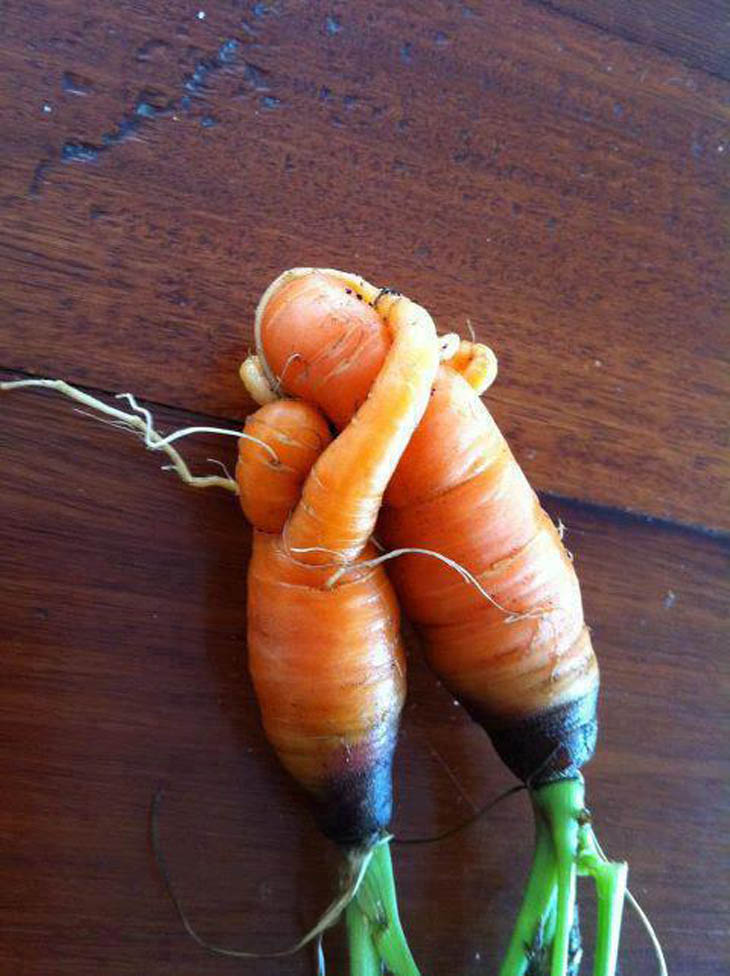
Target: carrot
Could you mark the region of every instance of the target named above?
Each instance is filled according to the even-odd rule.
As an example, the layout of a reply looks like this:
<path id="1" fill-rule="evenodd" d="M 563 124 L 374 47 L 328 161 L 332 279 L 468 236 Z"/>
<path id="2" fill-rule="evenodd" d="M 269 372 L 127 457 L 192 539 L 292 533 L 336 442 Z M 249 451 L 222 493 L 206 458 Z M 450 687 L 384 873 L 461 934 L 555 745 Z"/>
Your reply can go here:
<path id="1" fill-rule="evenodd" d="M 537 828 L 535 858 L 524 902 L 500 975 L 521 976 L 527 969 L 529 950 L 542 940 L 551 946 L 551 976 L 566 974 L 577 873 L 590 873 L 597 883 L 599 910 L 595 976 L 614 974 L 627 866 L 607 863 L 596 842 L 585 807 L 581 768 L 593 755 L 597 733 L 596 707 L 599 675 L 571 558 L 478 394 L 495 378 L 495 359 L 480 343 L 444 341 L 446 363 L 439 368 L 429 405 L 387 489 L 378 526 L 379 540 L 403 557 L 390 563 L 390 573 L 405 612 L 419 630 L 430 666 L 490 736 L 502 760 L 530 789 Z M 277 278 L 264 295 L 256 314 L 257 356 L 242 373 L 257 378 L 248 388 L 299 396 L 317 404 L 341 427 L 377 379 L 390 342 L 381 317 L 395 307 L 406 317 L 419 310 L 410 300 L 373 287 L 362 278 L 333 270 L 296 269 Z"/>
<path id="2" fill-rule="evenodd" d="M 321 830 L 345 851 L 347 870 L 343 893 L 319 925 L 330 924 L 342 908 L 346 908 L 353 975 L 367 976 L 370 955 L 379 972 L 382 955 L 395 973 L 417 973 L 398 919 L 386 833 L 392 809 L 392 763 L 405 688 L 405 663 L 399 633 L 399 607 L 383 568 L 367 569 L 336 586 L 329 586 L 334 555 L 319 546 L 293 546 L 287 531 L 302 505 L 302 491 L 318 458 L 331 441 L 328 425 L 316 407 L 294 400 L 267 404 L 246 420 L 246 432 L 275 450 L 276 462 L 252 441 L 241 440 L 236 474 L 243 511 L 253 527 L 253 550 L 248 571 L 247 631 L 249 667 L 267 736 L 281 762 L 312 798 Z M 387 923 L 382 931 L 361 901 L 365 883 L 393 894 L 387 901 Z M 360 557 L 366 561 L 374 554 L 365 532 Z"/>
<path id="3" fill-rule="evenodd" d="M 424 412 L 437 362 L 435 331 L 427 316 L 415 323 L 393 315 L 394 342 L 370 396 L 344 431 L 330 445 L 328 427 L 318 410 L 305 403 L 279 402 L 266 405 L 248 420 L 245 432 L 259 441 L 241 441 L 237 474 L 243 510 L 255 528 L 254 551 L 249 572 L 249 645 L 251 663 L 267 729 L 285 764 L 312 790 L 346 790 L 348 776 L 363 795 L 353 800 L 352 821 L 346 819 L 334 831 L 334 839 L 352 846 L 367 847 L 387 821 L 375 808 L 389 808 L 390 798 L 366 799 L 374 786 L 367 777 L 381 775 L 383 762 L 368 753 L 367 741 L 392 752 L 392 724 L 402 701 L 404 668 L 398 633 L 398 609 L 384 572 L 351 573 L 343 584 L 331 585 L 333 570 L 368 562 L 375 551 L 369 543 L 385 489 L 412 432 Z M 277 460 L 261 449 L 264 444 L 274 450 Z"/>
<path id="4" fill-rule="evenodd" d="M 311 434 L 330 439 L 324 419 L 312 405 L 283 400 L 261 408 L 245 425 L 275 449 L 282 461 L 274 463 L 251 443 L 241 442 L 237 472 L 242 507 L 254 529 L 252 558 L 249 565 L 247 619 L 249 665 L 268 739 L 291 774 L 313 795 L 324 832 L 347 849 L 368 851 L 386 827 L 390 817 L 390 770 L 405 686 L 405 666 L 399 634 L 399 608 L 383 568 L 366 568 L 334 586 L 328 585 L 336 563 L 324 546 L 300 546 L 290 527 L 306 504 L 299 498 L 312 464 Z M 301 483 L 291 505 L 284 501 L 285 490 L 270 489 L 278 478 L 286 491 L 297 477 Z M 367 542 L 368 532 L 350 565 L 371 559 L 375 551 Z M 312 427 L 313 416 L 321 429 Z M 263 517 L 256 509 L 265 506 Z"/>
<path id="5" fill-rule="evenodd" d="M 388 481 L 425 410 L 438 361 L 435 328 L 425 312 L 404 316 L 401 305 L 392 309 L 386 323 L 393 340 L 368 397 L 342 432 L 332 443 L 323 416 L 312 405 L 294 401 L 268 402 L 245 424 L 250 440 L 241 440 L 237 473 L 242 508 L 255 529 L 248 578 L 248 635 L 249 663 L 266 733 L 283 764 L 313 797 L 323 831 L 346 850 L 354 879 L 363 878 L 363 866 L 372 858 L 374 871 L 365 871 L 363 885 L 386 909 L 385 925 L 361 898 L 361 913 L 347 912 L 353 955 L 362 952 L 361 928 L 369 929 L 371 946 L 395 973 L 417 972 L 398 922 L 389 857 L 383 839 L 392 809 L 391 771 L 399 718 L 405 691 L 405 665 L 399 633 L 399 608 L 383 568 L 369 566 L 375 551 L 369 542 Z M 349 572 L 333 584 L 333 568 Z M 272 447 L 277 460 L 260 448 Z"/>

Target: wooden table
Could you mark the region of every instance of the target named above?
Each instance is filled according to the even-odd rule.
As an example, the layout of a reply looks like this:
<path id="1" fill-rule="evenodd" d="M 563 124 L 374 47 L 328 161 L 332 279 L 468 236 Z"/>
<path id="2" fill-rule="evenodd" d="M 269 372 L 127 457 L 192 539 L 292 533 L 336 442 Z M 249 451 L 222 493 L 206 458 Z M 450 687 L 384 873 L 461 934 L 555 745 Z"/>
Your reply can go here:
<path id="1" fill-rule="evenodd" d="M 250 342 L 254 302 L 275 273 L 296 264 L 338 265 L 407 291 L 432 310 L 443 329 L 474 327 L 500 354 L 501 376 L 487 400 L 551 513 L 567 526 L 603 671 L 601 748 L 588 770 L 590 802 L 607 851 L 630 860 L 631 883 L 663 940 L 672 976 L 727 973 L 728 541 L 727 390 L 730 30 L 724 2 L 605 2 L 248 3 L 10 0 L 3 11 L 1 345 L 3 375 L 61 376 L 97 394 L 134 390 L 166 429 L 200 420 L 234 427 L 250 408 L 235 370 Z M 264 740 L 246 671 L 244 586 L 250 534 L 232 499 L 184 489 L 134 439 L 78 415 L 56 396 L 25 393 L 2 397 L 2 456 L 0 805 L 0 972 L 14 976 L 308 973 L 313 957 L 243 962 L 209 957 L 182 932 L 150 854 L 148 809 L 156 787 L 167 788 L 160 827 L 179 894 L 202 934 L 226 944 L 272 950 L 294 940 L 328 902 L 336 861 Z M 396 851 L 402 910 L 423 974 L 494 974 L 520 892 L 530 847 L 528 804 L 522 794 L 447 842 Z M 457 823 L 511 781 L 483 737 L 414 655 L 396 774 L 395 835 L 428 835 Z M 647 936 L 628 914 L 621 957 L 625 975 L 656 973 Z M 203 437 L 187 449 L 201 470 L 209 457 L 232 460 L 233 442 Z M 341 934 L 327 939 L 331 972 L 345 970 Z"/>

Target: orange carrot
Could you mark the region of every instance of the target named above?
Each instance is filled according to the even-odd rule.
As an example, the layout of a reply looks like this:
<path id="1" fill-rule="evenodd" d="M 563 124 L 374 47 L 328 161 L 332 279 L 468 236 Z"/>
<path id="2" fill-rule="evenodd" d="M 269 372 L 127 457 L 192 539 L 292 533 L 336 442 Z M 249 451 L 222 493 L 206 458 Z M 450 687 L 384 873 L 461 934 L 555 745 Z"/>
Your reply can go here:
<path id="1" fill-rule="evenodd" d="M 584 619 L 577 575 L 557 533 L 477 393 L 494 377 L 494 359 L 484 345 L 461 342 L 439 370 L 427 410 L 387 490 L 378 527 L 379 539 L 395 551 L 412 550 L 391 563 L 391 575 L 405 612 L 418 627 L 430 665 L 487 731 L 506 764 L 532 788 L 538 823 L 546 823 L 547 839 L 540 842 L 538 862 L 549 864 L 538 895 L 531 895 L 508 953 L 502 976 L 523 971 L 525 932 L 531 939 L 552 929 L 552 976 L 565 973 L 580 839 L 582 865 L 598 875 L 600 858 L 586 855 L 592 836 L 572 831 L 583 804 L 581 767 L 592 755 L 596 738 L 597 665 Z M 354 404 L 367 394 L 390 344 L 380 316 L 397 309 L 404 320 L 423 311 L 408 299 L 376 289 L 361 278 L 340 272 L 297 268 L 274 281 L 261 300 L 256 316 L 257 370 L 263 387 L 303 397 L 319 405 L 338 426 L 347 422 Z M 620 915 L 604 901 L 606 921 L 597 953 L 601 976 L 613 971 Z M 465 569 L 476 586 L 468 586 L 454 571 L 454 563 Z M 617 875 L 612 896 L 623 889 Z"/>
<path id="2" fill-rule="evenodd" d="M 388 489 L 378 527 L 380 537 L 389 547 L 431 549 L 467 568 L 495 598 L 491 604 L 474 588 L 465 586 L 448 565 L 406 554 L 390 570 L 407 615 L 420 627 L 430 664 L 502 742 L 501 732 L 522 719 L 594 697 L 599 675 L 586 628 L 575 570 L 550 519 L 546 516 L 499 430 L 469 382 L 448 363 L 440 367 L 424 419 L 414 433 Z M 270 370 L 290 365 L 282 381 L 283 388 L 316 403 L 342 423 L 354 395 L 366 396 L 389 344 L 378 310 L 400 307 L 403 317 L 417 307 L 407 299 L 379 293 L 361 280 L 329 271 L 290 277 L 272 296 L 259 317 L 259 337 Z M 534 742 L 510 746 L 509 762 L 526 779 L 548 760 L 556 744 L 546 743 L 537 755 Z M 357 335 L 369 354 L 361 358 L 354 347 L 339 365 L 319 350 L 345 349 L 345 336 Z M 468 373 L 476 357 L 473 343 L 460 345 L 455 363 Z M 540 773 L 569 769 L 571 754 L 560 751 Z M 327 381 L 333 372 L 350 380 L 339 392 Z"/>
<path id="3" fill-rule="evenodd" d="M 248 420 L 245 431 L 252 439 L 240 441 L 237 477 L 243 509 L 256 530 L 249 574 L 249 659 L 267 733 L 284 764 L 319 800 L 325 828 L 336 841 L 354 847 L 368 847 L 389 821 L 390 807 L 389 775 L 397 724 L 404 693 L 404 665 L 398 630 L 398 608 L 383 569 L 367 569 L 330 585 L 334 570 L 368 561 L 375 552 L 369 542 L 387 483 L 425 409 L 438 360 L 434 326 L 425 314 L 417 318 L 392 315 L 388 324 L 394 339 L 371 393 L 344 431 L 331 443 L 325 419 L 312 405 L 293 401 L 269 402 Z"/>
<path id="4" fill-rule="evenodd" d="M 302 486 L 316 460 L 332 440 L 329 426 L 323 414 L 313 405 L 288 401 L 273 401 L 247 418 L 244 433 L 257 440 L 240 438 L 238 447 L 239 459 L 236 473 L 241 506 L 249 522 L 261 531 L 280 533 L 288 516 L 300 499 Z M 270 452 L 261 447 L 267 443 L 271 448 Z"/>
<path id="5" fill-rule="evenodd" d="M 360 917 L 348 916 L 352 940 L 364 917 L 372 928 L 368 939 L 391 970 L 403 974 L 417 972 L 398 924 L 387 849 L 382 842 L 392 809 L 391 769 L 399 718 L 405 691 L 405 665 L 399 632 L 399 608 L 384 569 L 368 565 L 377 551 L 369 543 L 388 481 L 425 410 L 439 358 L 434 326 L 425 312 L 404 317 L 395 306 L 385 322 L 392 341 L 368 397 L 342 432 L 332 443 L 324 417 L 310 404 L 294 401 L 269 402 L 248 419 L 240 446 L 237 476 L 243 510 L 254 527 L 253 553 L 249 568 L 247 613 L 249 664 L 267 736 L 282 763 L 314 799 L 322 830 L 347 850 L 356 874 L 377 843 L 380 847 L 363 882 L 365 892 L 377 893 L 376 903 L 386 904 L 386 926 L 379 926 L 359 894 Z M 348 572 L 335 581 L 333 573 Z"/>
<path id="6" fill-rule="evenodd" d="M 254 528 L 253 554 L 249 565 L 247 619 L 249 664 L 267 736 L 290 773 L 314 796 L 323 828 L 335 841 L 347 847 L 368 848 L 387 825 L 391 815 L 390 769 L 405 688 L 405 666 L 399 634 L 399 609 L 383 568 L 367 569 L 335 586 L 327 585 L 333 574 L 333 556 L 319 547 L 308 553 L 293 547 L 287 530 L 301 509 L 300 495 L 314 463 L 331 438 L 324 418 L 315 407 L 295 400 L 267 404 L 248 419 L 245 431 L 274 448 L 278 462 L 251 441 L 240 441 L 237 474 L 242 508 Z M 362 537 L 361 560 L 369 559 L 375 550 L 366 545 L 368 531 Z"/>

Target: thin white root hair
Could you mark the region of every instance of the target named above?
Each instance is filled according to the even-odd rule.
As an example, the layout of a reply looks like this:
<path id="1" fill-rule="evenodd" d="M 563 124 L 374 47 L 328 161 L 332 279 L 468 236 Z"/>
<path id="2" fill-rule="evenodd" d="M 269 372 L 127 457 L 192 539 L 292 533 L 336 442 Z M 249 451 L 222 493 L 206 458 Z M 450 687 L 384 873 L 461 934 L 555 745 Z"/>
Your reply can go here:
<path id="1" fill-rule="evenodd" d="M 317 553 L 321 553 L 329 555 L 333 557 L 332 566 L 343 566 L 339 553 L 326 547 L 316 546 L 312 546 L 308 547 L 287 547 L 287 551 L 290 553 L 302 554 Z"/>
<path id="2" fill-rule="evenodd" d="M 199 945 L 214 954 L 231 958 L 279 958 L 291 956 L 313 941 L 321 942 L 322 934 L 334 925 L 357 893 L 376 849 L 382 843 L 388 843 L 393 835 L 387 835 L 382 838 L 367 851 L 354 853 L 348 859 L 348 871 L 340 893 L 310 930 L 295 944 L 285 949 L 271 952 L 257 952 L 223 947 L 210 942 L 198 934 L 189 920 L 174 889 L 160 839 L 158 822 L 162 791 L 158 791 L 154 798 L 151 813 L 151 838 L 154 855 L 163 881 L 179 917 L 188 935 Z"/>
<path id="3" fill-rule="evenodd" d="M 230 473 L 225 463 L 215 458 L 207 458 L 206 460 L 211 463 L 215 465 L 220 467 L 223 471 L 226 477 L 230 480 L 235 480 Z"/>
<path id="4" fill-rule="evenodd" d="M 292 352 L 287 359 L 284 365 L 280 375 L 275 377 L 274 392 L 277 397 L 282 397 L 283 385 L 287 371 L 292 363 L 303 358 L 299 352 Z"/>
<path id="5" fill-rule="evenodd" d="M 470 338 L 473 343 L 476 343 L 477 341 L 476 333 L 470 318 L 467 317 L 466 321 L 466 325 Z"/>
<path id="6" fill-rule="evenodd" d="M 297 564 L 308 568 L 317 569 L 338 568 L 343 569 L 348 566 L 343 561 L 342 554 L 336 551 L 323 546 L 293 547 L 289 545 L 287 537 L 289 524 L 288 520 L 285 524 L 282 535 L 285 550 Z M 307 555 L 305 554 L 320 553 L 332 557 L 330 561 L 313 564 L 300 559 L 296 559 L 296 555 Z"/>
<path id="7" fill-rule="evenodd" d="M 172 435 L 168 438 L 162 438 L 154 429 L 150 412 L 138 406 L 131 394 L 122 394 L 139 413 L 130 414 L 86 393 L 62 380 L 44 379 L 24 379 L 26 380 L 0 382 L 0 391 L 7 391 L 20 388 L 33 387 L 52 389 L 96 412 L 89 415 L 97 421 L 104 423 L 142 435 L 146 446 L 152 450 L 162 450 L 169 458 L 171 462 L 169 468 L 173 469 L 184 483 L 197 488 L 219 487 L 238 494 L 238 487 L 234 479 L 217 476 L 194 476 L 183 458 L 170 442 L 185 433 L 207 430 L 209 428 L 190 428 Z M 112 417 L 113 421 L 106 421 L 99 417 L 99 413 Z M 230 435 L 243 436 L 233 431 L 219 431 Z M 144 420 L 137 414 L 142 413 Z"/>
<path id="8" fill-rule="evenodd" d="M 74 412 L 78 414 L 92 419 L 98 423 L 116 430 L 120 430 L 132 433 L 144 442 L 144 431 L 131 429 L 128 423 L 116 420 L 106 419 L 95 414 L 90 411 L 79 408 L 73 408 Z"/>
<path id="9" fill-rule="evenodd" d="M 454 560 L 436 551 L 423 548 L 412 548 L 408 547 L 390 551 L 372 559 L 358 562 L 354 562 L 340 568 L 327 580 L 326 585 L 330 589 L 347 573 L 354 570 L 374 568 L 387 561 L 409 554 L 429 556 L 440 561 L 458 573 L 466 582 L 472 586 L 491 604 L 497 609 L 506 615 L 506 623 L 511 623 L 526 619 L 542 617 L 547 613 L 548 608 L 539 608 L 521 613 L 516 613 L 498 602 L 482 585 L 478 579 L 466 568 Z"/>
<path id="10" fill-rule="evenodd" d="M 130 393 L 121 393 L 115 395 L 115 399 L 127 400 L 134 410 L 144 418 L 146 424 L 145 431 L 145 442 L 147 447 L 153 447 L 152 438 L 156 433 L 154 430 L 152 416 L 149 410 L 143 407 L 138 404 L 135 397 Z"/>
<path id="11" fill-rule="evenodd" d="M 631 891 L 627 888 L 625 892 L 625 896 L 638 916 L 651 940 L 661 976 L 668 976 L 668 970 L 665 957 L 658 937 L 655 930 L 648 917 Z"/>
<path id="12" fill-rule="evenodd" d="M 163 437 L 157 433 L 153 426 L 152 416 L 148 410 L 138 404 L 135 397 L 129 393 L 115 395 L 119 399 L 126 399 L 134 409 L 145 418 L 145 445 L 152 450 L 162 450 L 178 439 L 197 433 L 209 433 L 223 435 L 251 441 L 264 449 L 276 464 L 280 464 L 278 456 L 273 448 L 263 441 L 244 432 L 223 428 L 204 426 L 193 426 L 181 429 Z"/>
<path id="13" fill-rule="evenodd" d="M 376 844 L 362 856 L 349 882 L 338 897 L 331 904 L 313 928 L 294 946 L 276 955 L 290 955 L 297 952 L 312 940 L 317 939 L 326 931 L 337 923 L 340 917 L 357 893 L 367 870 L 375 850 Z M 390 841 L 389 836 L 379 843 Z"/>

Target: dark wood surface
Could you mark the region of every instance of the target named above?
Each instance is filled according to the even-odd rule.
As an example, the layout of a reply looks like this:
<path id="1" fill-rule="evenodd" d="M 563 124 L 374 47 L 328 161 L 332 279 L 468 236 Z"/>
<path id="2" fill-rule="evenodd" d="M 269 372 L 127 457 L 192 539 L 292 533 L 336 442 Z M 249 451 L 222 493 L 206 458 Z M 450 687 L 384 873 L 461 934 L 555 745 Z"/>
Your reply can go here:
<path id="1" fill-rule="evenodd" d="M 730 80 L 730 20 L 725 0 L 696 0 L 690 3 L 679 0 L 643 0 L 639 3 L 626 3 L 621 0 L 535 0 L 540 4 L 570 16 L 582 23 L 674 56 L 683 62 Z"/>
<path id="2" fill-rule="evenodd" d="M 259 291 L 286 265 L 336 264 L 406 289 L 434 310 L 445 329 L 471 322 L 499 353 L 503 371 L 489 401 L 551 513 L 567 524 L 603 669 L 601 743 L 588 772 L 590 804 L 607 850 L 630 861 L 632 887 L 657 926 L 673 976 L 719 976 L 727 971 L 728 586 L 727 314 L 728 141 L 727 22 L 717 4 L 679 5 L 599 3 L 377 4 L 83 4 L 9 3 L 2 13 L 0 363 L 8 372 L 63 376 L 98 391 L 132 390 L 151 401 L 162 424 L 177 427 L 203 416 L 231 425 L 249 409 L 236 379 Z M 226 944 L 271 950 L 294 940 L 329 900 L 337 863 L 264 741 L 245 666 L 245 572 L 250 534 L 232 498 L 185 489 L 130 437 L 81 417 L 57 397 L 19 392 L 1 399 L 0 685 L 0 859 L 0 972 L 21 976 L 311 972 L 312 957 L 245 963 L 208 957 L 182 933 L 150 855 L 148 813 L 153 791 L 163 783 L 162 838 L 181 895 L 203 933 Z M 396 849 L 403 916 L 424 974 L 494 973 L 523 882 L 531 839 L 526 799 L 520 795 L 444 844 Z M 415 647 L 396 775 L 396 835 L 425 835 L 457 823 L 510 782 L 485 740 L 421 665 Z M 656 972 L 646 936 L 628 914 L 621 963 L 629 976 Z M 231 460 L 233 445 L 211 437 L 188 447 L 202 468 L 208 455 Z M 328 939 L 332 972 L 345 971 L 340 934 Z"/>

